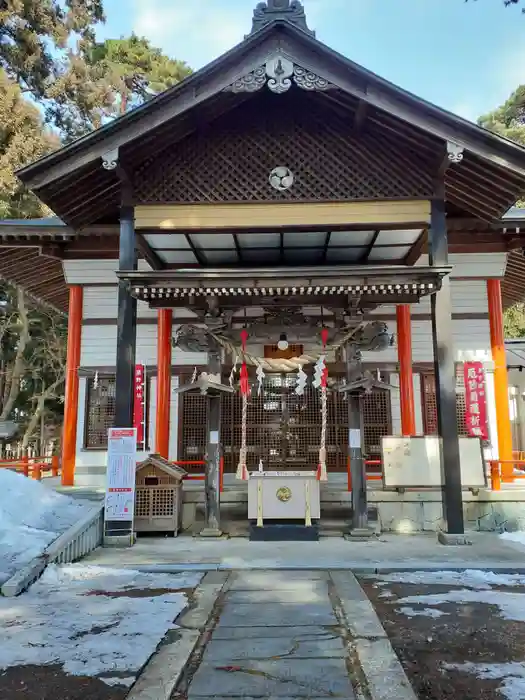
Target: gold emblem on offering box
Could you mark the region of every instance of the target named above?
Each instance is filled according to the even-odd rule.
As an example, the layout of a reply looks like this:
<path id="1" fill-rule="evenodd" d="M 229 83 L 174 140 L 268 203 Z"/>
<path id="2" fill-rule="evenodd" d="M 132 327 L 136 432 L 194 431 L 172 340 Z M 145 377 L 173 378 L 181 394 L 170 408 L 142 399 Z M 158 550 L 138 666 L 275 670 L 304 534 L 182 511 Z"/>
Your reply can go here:
<path id="1" fill-rule="evenodd" d="M 277 490 L 276 495 L 278 500 L 284 503 L 288 502 L 291 499 L 292 495 L 291 489 L 287 487 L 282 487 Z"/>

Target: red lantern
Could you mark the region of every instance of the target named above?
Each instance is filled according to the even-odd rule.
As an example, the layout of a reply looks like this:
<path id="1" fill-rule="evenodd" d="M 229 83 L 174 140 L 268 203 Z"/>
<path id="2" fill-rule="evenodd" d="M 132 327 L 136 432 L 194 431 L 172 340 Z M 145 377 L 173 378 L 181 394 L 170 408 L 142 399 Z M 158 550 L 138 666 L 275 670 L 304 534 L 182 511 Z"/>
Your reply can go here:
<path id="1" fill-rule="evenodd" d="M 323 348 L 325 348 L 327 344 L 329 335 L 329 331 L 326 327 L 321 330 L 321 338 L 323 346 Z"/>

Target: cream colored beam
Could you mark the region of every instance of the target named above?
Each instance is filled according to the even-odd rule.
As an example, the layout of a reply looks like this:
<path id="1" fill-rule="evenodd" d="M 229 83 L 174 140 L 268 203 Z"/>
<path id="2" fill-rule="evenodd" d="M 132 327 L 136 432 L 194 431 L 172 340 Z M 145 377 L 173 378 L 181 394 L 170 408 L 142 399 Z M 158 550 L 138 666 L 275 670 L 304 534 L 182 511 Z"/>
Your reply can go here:
<path id="1" fill-rule="evenodd" d="M 430 222 L 430 202 L 426 200 L 405 200 L 401 201 L 347 202 L 324 203 L 228 204 L 162 205 L 138 205 L 135 210 L 136 227 L 142 229 L 185 230 L 259 228 L 266 228 L 294 226 L 363 226 L 367 228 L 379 228 L 383 226 L 414 227 L 424 226 Z"/>

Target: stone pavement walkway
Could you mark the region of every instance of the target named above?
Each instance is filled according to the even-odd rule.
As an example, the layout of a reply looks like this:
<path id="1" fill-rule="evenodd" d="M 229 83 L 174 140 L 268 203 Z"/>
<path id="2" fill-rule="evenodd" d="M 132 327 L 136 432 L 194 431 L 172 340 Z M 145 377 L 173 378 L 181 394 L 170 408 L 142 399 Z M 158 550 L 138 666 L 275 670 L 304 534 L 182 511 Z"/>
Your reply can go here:
<path id="1" fill-rule="evenodd" d="M 183 642 L 183 648 L 187 650 L 185 661 L 178 657 L 172 669 L 168 658 L 174 658 L 175 652 L 159 650 L 158 658 L 153 657 L 139 682 L 130 693 L 129 700 L 196 700 L 232 698 L 339 698 L 365 700 L 415 700 L 414 694 L 401 666 L 371 605 L 351 572 L 305 571 L 240 571 L 236 572 L 213 572 L 206 575 L 196 594 L 197 606 L 177 620 L 183 635 L 198 632 L 192 648 Z M 166 664 L 161 656 L 166 653 Z"/>

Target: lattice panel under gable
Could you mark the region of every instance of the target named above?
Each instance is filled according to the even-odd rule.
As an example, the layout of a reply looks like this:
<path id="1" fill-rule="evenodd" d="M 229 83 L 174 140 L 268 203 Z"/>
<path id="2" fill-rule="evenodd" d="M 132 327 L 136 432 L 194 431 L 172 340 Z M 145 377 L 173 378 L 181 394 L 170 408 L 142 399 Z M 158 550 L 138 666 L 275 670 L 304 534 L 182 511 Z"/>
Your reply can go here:
<path id="1" fill-rule="evenodd" d="M 379 144 L 372 128 L 358 135 L 351 128 L 351 114 L 345 119 L 298 90 L 291 89 L 286 95 L 277 96 L 265 91 L 217 119 L 204 129 L 187 137 L 147 160 L 137 169 L 134 176 L 136 196 L 140 203 L 209 203 L 255 201 L 321 201 L 428 197 L 432 195 L 432 179 L 429 167 L 417 153 L 401 147 L 391 138 L 384 137 Z M 295 175 L 294 185 L 287 192 L 277 192 L 269 183 L 270 172 L 277 166 L 288 166 Z"/>

